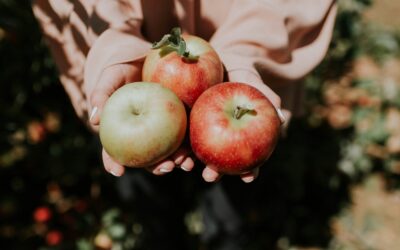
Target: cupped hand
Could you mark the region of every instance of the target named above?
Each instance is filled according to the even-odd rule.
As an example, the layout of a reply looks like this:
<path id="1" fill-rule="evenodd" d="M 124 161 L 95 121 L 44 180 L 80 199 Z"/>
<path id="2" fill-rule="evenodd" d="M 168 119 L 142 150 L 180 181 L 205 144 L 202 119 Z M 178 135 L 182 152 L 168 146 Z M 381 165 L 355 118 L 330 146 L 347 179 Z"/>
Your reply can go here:
<path id="1" fill-rule="evenodd" d="M 269 99 L 276 109 L 282 123 L 286 122 L 285 121 L 285 116 L 281 110 L 281 101 L 280 97 L 265 84 L 257 73 L 253 73 L 252 71 L 242 70 L 237 70 L 228 72 L 228 78 L 230 82 L 239 82 L 248 84 L 256 88 L 260 91 Z M 210 165 L 206 165 L 203 171 L 202 175 L 204 180 L 208 182 L 215 182 L 219 180 L 224 174 L 218 172 L 214 166 Z M 243 182 L 249 183 L 256 179 L 259 173 L 259 166 L 253 170 L 249 172 L 243 173 L 239 175 Z"/>
<path id="2" fill-rule="evenodd" d="M 100 122 L 100 115 L 107 100 L 115 90 L 128 83 L 132 82 L 141 81 L 142 62 L 135 62 L 133 63 L 126 63 L 113 65 L 105 69 L 100 76 L 98 81 L 90 95 L 89 104 L 90 115 L 89 116 L 90 124 L 94 131 L 98 131 L 98 127 Z M 189 155 L 189 150 L 183 147 L 175 152 L 172 156 L 167 159 L 162 161 L 155 165 L 147 168 L 146 169 L 156 175 L 162 175 L 172 171 L 177 166 L 186 171 L 190 171 L 194 168 L 194 163 L 192 159 Z M 103 164 L 106 171 L 116 176 L 122 176 L 125 171 L 125 167 L 114 160 L 112 158 L 103 148 L 102 153 Z"/>

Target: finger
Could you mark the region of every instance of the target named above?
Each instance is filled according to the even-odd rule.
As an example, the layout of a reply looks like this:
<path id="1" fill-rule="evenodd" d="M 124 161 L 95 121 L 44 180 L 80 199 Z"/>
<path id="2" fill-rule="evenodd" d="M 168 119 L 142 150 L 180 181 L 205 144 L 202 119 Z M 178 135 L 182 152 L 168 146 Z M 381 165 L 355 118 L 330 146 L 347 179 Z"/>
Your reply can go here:
<path id="1" fill-rule="evenodd" d="M 103 149 L 102 151 L 102 155 L 104 167 L 106 170 L 108 172 L 117 177 L 119 177 L 123 175 L 125 171 L 125 167 L 121 165 L 112 159 L 107 152 Z"/>
<path id="2" fill-rule="evenodd" d="M 147 170 L 156 175 L 163 175 L 172 171 L 175 167 L 175 163 L 171 160 L 165 160 L 151 167 L 147 168 Z"/>
<path id="3" fill-rule="evenodd" d="M 181 169 L 185 171 L 187 171 L 187 172 L 192 170 L 194 166 L 194 162 L 192 158 L 190 157 L 186 157 L 186 159 L 184 160 L 180 166 Z"/>
<path id="4" fill-rule="evenodd" d="M 280 109 L 281 105 L 281 98 L 269 87 L 265 84 L 261 82 L 262 83 L 253 83 L 253 82 L 248 85 L 251 85 L 256 88 L 264 94 L 268 99 L 271 103 L 277 110 Z"/>
<path id="5" fill-rule="evenodd" d="M 103 71 L 97 84 L 93 90 L 90 97 L 90 106 L 91 108 L 90 113 L 89 120 L 92 125 L 98 125 L 100 120 L 100 115 L 104 105 L 106 101 L 116 89 L 120 87 L 125 84 L 123 76 L 119 73 L 119 69 L 115 67 L 109 67 Z"/>
<path id="6" fill-rule="evenodd" d="M 276 108 L 277 113 L 281 122 L 281 124 L 282 124 L 286 123 L 287 119 L 284 111 L 280 108 Z"/>
<path id="7" fill-rule="evenodd" d="M 218 172 L 214 170 L 212 166 L 206 166 L 202 173 L 202 175 L 203 179 L 207 182 L 215 182 L 221 178 L 222 176 L 222 175 L 218 173 Z"/>
<path id="8" fill-rule="evenodd" d="M 281 98 L 268 86 L 264 83 L 259 74 L 253 71 L 241 69 L 242 70 L 236 70 L 228 72 L 229 78 L 232 81 L 242 82 L 247 84 L 256 88 L 264 94 L 274 106 L 276 108 L 280 108 L 281 106 Z"/>
<path id="9" fill-rule="evenodd" d="M 289 122 L 291 119 L 292 114 L 291 113 L 289 110 L 283 109 L 282 108 L 283 120 L 281 116 L 280 119 L 281 117 L 282 126 L 281 131 L 281 135 L 284 137 L 286 137 L 289 124 Z"/>
<path id="10" fill-rule="evenodd" d="M 243 81 L 247 84 L 252 86 L 256 88 L 264 94 L 272 104 L 275 108 L 280 119 L 282 124 L 286 123 L 288 114 L 285 111 L 281 109 L 281 99 L 270 87 L 265 84 L 259 76 L 254 73 L 252 73 L 245 71 L 235 71 L 237 72 L 232 72 L 232 76 L 235 80 L 239 79 Z"/>
<path id="11" fill-rule="evenodd" d="M 187 157 L 188 154 L 189 156 L 189 150 L 185 147 L 180 147 L 171 157 L 171 158 L 175 163 L 177 165 L 181 165 Z"/>
<path id="12" fill-rule="evenodd" d="M 127 83 L 136 81 L 140 80 L 140 64 L 136 63 L 132 63 L 130 64 L 120 64 L 111 66 L 105 69 L 100 76 L 98 81 L 90 96 L 90 104 L 89 102 L 90 111 L 89 120 L 91 124 L 97 126 L 100 121 L 100 115 L 106 101 L 111 95 L 115 90 Z"/>
<path id="13" fill-rule="evenodd" d="M 240 175 L 241 178 L 245 183 L 249 183 L 253 181 L 258 177 L 259 173 L 259 168 L 257 168 L 251 171 Z"/>

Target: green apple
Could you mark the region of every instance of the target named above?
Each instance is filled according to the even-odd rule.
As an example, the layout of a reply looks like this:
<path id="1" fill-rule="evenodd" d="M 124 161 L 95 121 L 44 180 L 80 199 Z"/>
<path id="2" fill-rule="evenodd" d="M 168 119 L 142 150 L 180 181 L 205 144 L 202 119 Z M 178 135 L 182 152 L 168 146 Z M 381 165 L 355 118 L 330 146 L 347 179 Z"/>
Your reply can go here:
<path id="1" fill-rule="evenodd" d="M 137 82 L 127 84 L 115 91 L 107 101 L 102 112 L 100 120 L 100 140 L 105 150 L 114 160 L 123 165 L 137 168 L 150 166 L 155 164 L 166 158 L 176 151 L 181 144 L 185 135 L 187 123 L 187 117 L 184 105 L 174 92 L 159 84 L 150 82 Z"/>

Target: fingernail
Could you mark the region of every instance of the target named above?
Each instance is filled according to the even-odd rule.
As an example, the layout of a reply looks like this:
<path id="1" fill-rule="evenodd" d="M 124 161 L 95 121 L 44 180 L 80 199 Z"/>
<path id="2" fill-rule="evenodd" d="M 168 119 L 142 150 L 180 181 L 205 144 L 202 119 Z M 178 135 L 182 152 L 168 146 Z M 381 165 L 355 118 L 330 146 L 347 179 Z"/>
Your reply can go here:
<path id="1" fill-rule="evenodd" d="M 189 169 L 184 166 L 181 165 L 180 168 L 183 170 L 189 172 L 187 171 L 191 171 Z"/>
<path id="2" fill-rule="evenodd" d="M 281 121 L 281 123 L 285 123 L 286 122 L 286 118 L 284 114 L 281 109 L 282 108 L 277 108 L 276 110 L 279 117 Z"/>
<path id="3" fill-rule="evenodd" d="M 91 112 L 89 119 L 89 121 L 91 121 L 96 113 L 97 113 L 98 108 L 96 107 L 94 107 Z"/>
<path id="4" fill-rule="evenodd" d="M 245 177 L 241 179 L 246 183 L 249 183 L 253 181 L 254 181 L 255 178 L 252 176 L 248 176 L 250 177 Z"/>
<path id="5" fill-rule="evenodd" d="M 178 156 L 180 157 L 176 158 L 175 163 L 176 165 L 180 165 L 183 161 L 184 160 L 184 156 L 182 155 L 183 156 Z"/>
<path id="6" fill-rule="evenodd" d="M 203 176 L 204 180 L 208 182 L 212 182 L 216 180 L 216 179 L 212 174 L 208 173 L 204 173 Z"/>
<path id="7" fill-rule="evenodd" d="M 109 173 L 110 173 L 114 176 L 116 177 L 120 177 L 121 176 L 112 170 L 110 170 Z"/>
<path id="8" fill-rule="evenodd" d="M 159 171 L 162 173 L 167 173 L 171 172 L 171 169 L 167 168 L 161 168 Z"/>

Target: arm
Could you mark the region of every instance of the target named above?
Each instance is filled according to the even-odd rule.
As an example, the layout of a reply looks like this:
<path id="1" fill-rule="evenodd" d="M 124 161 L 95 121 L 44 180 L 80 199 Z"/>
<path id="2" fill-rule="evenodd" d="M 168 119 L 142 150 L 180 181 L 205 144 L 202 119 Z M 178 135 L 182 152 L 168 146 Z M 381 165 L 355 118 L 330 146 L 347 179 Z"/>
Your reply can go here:
<path id="1" fill-rule="evenodd" d="M 140 1 L 118 0 L 120 1 L 96 0 L 92 2 L 82 1 L 50 0 L 48 1 L 38 0 L 33 3 L 33 8 L 51 48 L 53 56 L 59 68 L 61 80 L 72 102 L 77 113 L 82 120 L 88 123 L 93 130 L 97 131 L 101 113 L 104 103 L 115 90 L 126 83 L 140 80 L 143 59 L 150 45 L 141 35 L 140 29 L 142 20 Z M 164 174 L 171 171 L 178 165 L 185 169 L 190 170 L 193 166 L 193 162 L 190 157 L 186 157 L 188 151 L 181 149 L 170 158 L 148 169 L 155 174 Z M 118 177 L 124 173 L 125 168 L 116 162 L 103 150 L 103 162 L 106 170 Z"/>
<path id="2" fill-rule="evenodd" d="M 60 81 L 69 97 L 77 116 L 83 120 L 85 120 L 87 111 L 85 97 L 82 90 L 83 80 L 83 70 L 85 59 L 85 51 L 81 50 L 73 40 L 72 30 L 66 28 L 73 11 L 73 5 L 69 2 L 65 0 L 59 0 L 58 2 L 45 0 L 33 0 L 32 5 L 33 13 L 39 24 L 46 42 L 57 66 L 60 77 Z"/>

